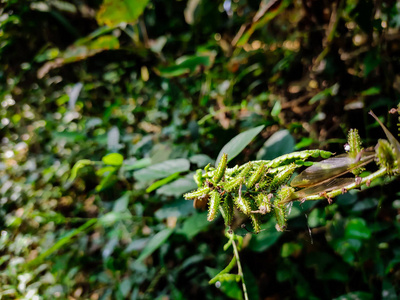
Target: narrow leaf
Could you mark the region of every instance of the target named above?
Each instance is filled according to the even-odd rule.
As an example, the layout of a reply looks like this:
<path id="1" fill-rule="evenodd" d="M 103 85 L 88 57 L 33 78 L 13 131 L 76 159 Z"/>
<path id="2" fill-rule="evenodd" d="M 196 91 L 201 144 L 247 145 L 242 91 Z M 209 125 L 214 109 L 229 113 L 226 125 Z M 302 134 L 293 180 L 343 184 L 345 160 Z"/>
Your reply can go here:
<path id="1" fill-rule="evenodd" d="M 159 180 L 155 182 L 146 189 L 146 193 L 149 193 L 170 182 L 174 180 L 178 177 L 179 177 L 179 173 L 175 173 L 163 179 Z"/>
<path id="2" fill-rule="evenodd" d="M 51 247 L 42 253 L 36 258 L 30 262 L 29 261 L 29 266 L 34 266 L 41 263 L 44 259 L 59 249 L 63 246 L 71 241 L 75 236 L 91 227 L 93 225 L 97 222 L 96 218 L 89 220 L 78 228 L 71 231 L 69 233 L 59 240 Z"/>

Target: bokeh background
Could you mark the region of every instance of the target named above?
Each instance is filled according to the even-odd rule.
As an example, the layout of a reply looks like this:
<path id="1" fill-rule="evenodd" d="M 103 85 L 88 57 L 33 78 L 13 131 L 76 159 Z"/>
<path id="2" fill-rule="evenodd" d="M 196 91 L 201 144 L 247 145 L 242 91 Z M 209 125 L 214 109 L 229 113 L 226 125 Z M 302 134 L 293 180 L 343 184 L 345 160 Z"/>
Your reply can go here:
<path id="1" fill-rule="evenodd" d="M 207 282 L 232 259 L 232 250 L 222 250 L 226 241 L 222 217 L 211 223 L 206 221 L 206 212 L 195 210 L 181 195 L 197 186 L 192 179 L 195 170 L 215 161 L 220 149 L 238 133 L 262 125 L 266 127 L 229 166 L 255 159 L 268 159 L 297 150 L 322 149 L 342 154 L 348 130 L 357 127 L 366 147 L 375 145 L 385 134 L 367 113 L 371 108 L 396 136 L 398 116 L 387 114 L 390 108 L 397 107 L 400 97 L 400 2 L 392 0 L 285 0 L 279 1 L 149 0 L 1 0 L 0 5 L 0 148 L 0 299 L 243 299 L 241 286 L 234 282 L 223 282 L 217 287 Z M 393 176 L 373 183 L 370 189 L 341 195 L 330 205 L 324 200 L 294 206 L 289 217 L 288 232 L 278 233 L 267 217 L 261 233 L 255 236 L 238 227 L 234 231 L 245 238 L 240 254 L 250 299 L 398 299 L 400 282 L 400 196 L 397 177 Z"/>

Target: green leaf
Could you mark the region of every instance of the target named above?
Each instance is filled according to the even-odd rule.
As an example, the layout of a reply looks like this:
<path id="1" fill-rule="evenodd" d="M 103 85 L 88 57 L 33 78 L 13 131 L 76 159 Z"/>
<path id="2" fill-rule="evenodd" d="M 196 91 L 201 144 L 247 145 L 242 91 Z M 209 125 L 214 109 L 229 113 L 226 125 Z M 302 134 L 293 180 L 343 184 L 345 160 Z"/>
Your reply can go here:
<path id="1" fill-rule="evenodd" d="M 87 159 L 82 159 L 84 160 L 78 160 L 80 161 L 76 162 L 71 171 L 71 175 L 70 176 L 69 181 L 74 181 L 77 176 L 79 171 L 83 168 L 87 166 L 93 165 L 93 163 L 92 161 Z"/>
<path id="2" fill-rule="evenodd" d="M 203 154 L 200 154 L 192 156 L 189 159 L 191 163 L 195 164 L 200 168 L 205 166 L 208 164 L 213 162 L 213 160 L 207 155 Z"/>
<path id="3" fill-rule="evenodd" d="M 210 68 L 213 64 L 215 53 L 212 52 L 208 55 L 201 54 L 203 55 L 185 56 L 181 57 L 176 61 L 176 65 L 168 67 L 161 68 L 157 69 L 161 76 L 168 78 L 179 76 L 199 70 L 203 67 Z"/>
<path id="4" fill-rule="evenodd" d="M 86 140 L 87 139 L 86 135 L 80 133 L 74 132 L 68 132 L 64 131 L 66 132 L 53 132 L 54 139 L 58 140 L 56 139 L 64 140 L 68 143 L 75 143 Z"/>
<path id="5" fill-rule="evenodd" d="M 58 68 L 66 64 L 75 62 L 83 60 L 95 55 L 101 52 L 108 50 L 115 50 L 120 48 L 120 46 L 118 38 L 112 35 L 108 35 L 100 36 L 92 40 L 93 36 L 90 35 L 87 37 L 79 40 L 75 43 L 69 46 L 65 51 L 56 53 L 52 55 L 45 56 L 39 59 L 41 60 L 54 58 L 52 60 L 47 62 L 38 70 L 37 74 L 39 78 L 43 78 L 51 69 Z M 75 133 L 76 136 L 81 134 Z M 57 53 L 56 57 L 53 56 Z"/>
<path id="6" fill-rule="evenodd" d="M 377 49 L 370 49 L 367 53 L 365 57 L 363 62 L 364 64 L 364 77 L 367 77 L 381 62 L 381 58 L 379 53 Z"/>
<path id="7" fill-rule="evenodd" d="M 123 169 L 127 171 L 129 171 L 143 168 L 148 167 L 152 163 L 151 159 L 147 157 L 148 158 L 142 158 L 142 159 L 131 162 L 132 159 L 129 159 L 130 161 L 125 160 L 124 162 Z"/>
<path id="8" fill-rule="evenodd" d="M 220 290 L 228 297 L 231 299 L 243 300 L 243 293 L 237 282 L 233 281 L 222 281 L 221 284 Z M 233 276 L 236 278 L 240 275 Z"/>
<path id="9" fill-rule="evenodd" d="M 271 111 L 271 116 L 276 117 L 278 117 L 280 112 L 281 112 L 281 103 L 280 101 L 276 101 Z"/>
<path id="10" fill-rule="evenodd" d="M 107 25 L 111 27 L 115 26 L 122 22 L 130 23 L 134 23 L 143 12 L 149 0 L 105 0 L 101 6 L 96 16 L 97 22 L 101 25 Z"/>
<path id="11" fill-rule="evenodd" d="M 265 229 L 258 234 L 252 237 L 249 244 L 249 249 L 256 252 L 262 252 L 266 250 L 277 242 L 279 238 L 282 234 L 282 232 L 277 231 L 275 228 L 275 223 L 274 218 L 271 218 L 269 222 L 265 225 L 262 226 L 262 229 Z"/>
<path id="12" fill-rule="evenodd" d="M 295 144 L 295 140 L 291 135 L 288 130 L 280 130 L 272 135 L 264 144 L 257 154 L 257 159 L 271 160 L 277 157 L 285 154 L 290 153 L 294 150 Z"/>
<path id="13" fill-rule="evenodd" d="M 169 228 L 167 228 L 163 230 L 154 235 L 145 247 L 141 253 L 136 262 L 140 262 L 150 255 L 155 251 L 163 244 L 164 244 L 173 232 L 173 229 Z"/>
<path id="14" fill-rule="evenodd" d="M 373 86 L 375 87 L 372 87 L 368 89 L 361 92 L 362 97 L 363 96 L 366 96 L 377 95 L 381 93 L 381 87 L 377 86 Z"/>
<path id="15" fill-rule="evenodd" d="M 207 216 L 207 212 L 203 212 L 201 213 L 196 213 L 194 214 L 186 220 L 183 224 L 183 226 L 180 232 L 186 236 L 188 240 L 190 240 L 200 232 L 204 230 L 208 227 L 210 223 L 206 221 Z"/>
<path id="16" fill-rule="evenodd" d="M 132 218 L 132 216 L 129 211 L 126 210 L 122 212 L 114 212 L 116 211 L 110 212 L 105 214 L 99 218 L 99 222 L 102 226 L 106 227 L 110 227 L 112 226 L 119 221 Z"/>
<path id="17" fill-rule="evenodd" d="M 353 212 L 367 210 L 373 208 L 377 206 L 379 202 L 378 199 L 374 198 L 366 198 L 362 201 L 356 202 L 352 209 Z"/>
<path id="18" fill-rule="evenodd" d="M 146 193 L 149 193 L 161 187 L 174 180 L 178 177 L 179 177 L 179 173 L 175 173 L 163 179 L 159 180 L 155 182 L 146 189 Z"/>
<path id="19" fill-rule="evenodd" d="M 235 256 L 233 256 L 233 257 L 227 267 L 226 267 L 221 271 L 214 277 L 209 281 L 209 284 L 212 284 L 217 282 L 218 281 L 223 281 L 220 279 L 220 275 L 229 273 L 232 269 L 234 267 L 237 265 L 237 261 Z M 239 279 L 240 281 L 240 276 Z M 235 280 L 236 282 L 236 277 Z M 232 275 L 231 273 L 230 275 Z"/>
<path id="20" fill-rule="evenodd" d="M 193 173 L 191 173 L 186 176 L 182 178 L 180 178 L 170 183 L 165 185 L 158 189 L 156 193 L 159 194 L 169 196 L 173 196 L 178 197 L 185 193 L 195 189 L 197 188 L 197 185 L 193 179 Z"/>
<path id="21" fill-rule="evenodd" d="M 119 289 L 121 293 L 124 296 L 125 300 L 128 296 L 132 286 L 132 282 L 130 278 L 125 278 L 119 285 Z"/>
<path id="22" fill-rule="evenodd" d="M 241 278 L 240 275 L 236 274 L 222 273 L 222 274 L 220 273 L 212 279 L 211 278 L 210 283 L 213 283 L 218 281 L 223 282 L 228 282 L 232 281 L 235 282 L 239 282 Z"/>
<path id="23" fill-rule="evenodd" d="M 62 63 L 65 64 L 74 62 L 82 60 L 92 56 L 106 50 L 114 50 L 119 49 L 120 45 L 118 40 L 115 36 L 109 35 L 99 36 L 98 38 L 83 45 L 72 45 L 67 48 L 64 52 L 60 53 L 60 57 L 63 59 Z"/>
<path id="24" fill-rule="evenodd" d="M 236 281 L 238 275 L 232 274 L 225 274 L 223 275 L 228 275 L 224 278 L 220 278 L 224 281 L 220 281 L 214 284 L 230 299 L 235 299 L 242 300 L 243 298 L 242 290 L 241 289 Z M 208 275 L 212 278 L 213 278 L 218 274 L 218 270 L 208 267 L 206 267 L 206 271 Z M 231 281 L 228 280 L 231 279 Z"/>
<path id="25" fill-rule="evenodd" d="M 115 183 L 117 179 L 115 175 L 115 174 L 117 170 L 115 167 L 105 167 L 107 168 L 103 168 L 98 171 L 97 174 L 101 173 L 103 171 L 102 177 L 103 175 L 103 177 L 100 182 L 96 187 L 95 190 L 98 192 L 102 191 L 110 187 Z"/>
<path id="26" fill-rule="evenodd" d="M 156 218 L 160 220 L 164 220 L 170 217 L 175 217 L 177 218 L 186 217 L 192 214 L 194 210 L 193 205 L 191 201 L 182 201 L 182 199 L 180 199 L 168 204 L 164 205 L 157 210 L 154 214 Z M 204 222 L 206 217 L 205 216 L 203 220 Z"/>
<path id="27" fill-rule="evenodd" d="M 131 192 L 130 191 L 126 191 L 121 197 L 116 200 L 113 207 L 113 211 L 117 213 L 127 211 L 131 194 Z"/>
<path id="28" fill-rule="evenodd" d="M 97 222 L 97 218 L 94 218 L 89 220 L 85 223 L 76 229 L 73 230 L 68 233 L 63 237 L 57 241 L 54 245 L 45 251 L 40 254 L 39 256 L 30 262 L 29 261 L 29 266 L 34 266 L 40 264 L 43 260 L 56 251 L 68 243 L 71 242 L 74 237 L 80 233 L 83 232 L 92 226 Z"/>
<path id="29" fill-rule="evenodd" d="M 321 100 L 325 99 L 330 96 L 335 96 L 338 92 L 340 86 L 339 83 L 336 83 L 330 87 L 323 90 L 312 97 L 309 101 L 309 103 L 310 105 L 315 103 Z"/>
<path id="30" fill-rule="evenodd" d="M 108 165 L 118 166 L 122 165 L 124 159 L 122 155 L 118 153 L 112 153 L 107 155 L 102 158 L 103 163 L 107 164 Z"/>
<path id="31" fill-rule="evenodd" d="M 220 159 L 225 152 L 228 156 L 228 161 L 229 161 L 236 157 L 265 127 L 263 124 L 259 126 L 251 129 L 241 133 L 236 136 L 227 143 L 221 150 L 218 156 L 216 161 L 216 165 L 218 165 Z"/>
<path id="32" fill-rule="evenodd" d="M 281 252 L 281 256 L 284 257 L 288 257 L 292 255 L 294 255 L 300 252 L 302 248 L 300 244 L 294 243 L 284 243 L 282 246 Z"/>
<path id="33" fill-rule="evenodd" d="M 349 222 L 348 223 L 345 230 L 345 234 L 346 238 L 352 239 L 369 239 L 371 235 L 371 231 L 368 227 L 365 220 L 360 218 L 357 218 L 353 219 Z"/>
<path id="34" fill-rule="evenodd" d="M 299 142 L 295 145 L 295 149 L 297 150 L 301 150 L 300 149 L 309 147 L 314 141 L 312 138 L 302 137 L 304 138 L 301 138 L 300 142 Z"/>
<path id="35" fill-rule="evenodd" d="M 309 214 L 307 219 L 309 227 L 312 228 L 322 226 L 326 224 L 326 214 L 324 209 L 319 208 L 315 208 Z"/>
<path id="36" fill-rule="evenodd" d="M 184 172 L 189 170 L 190 166 L 190 162 L 186 159 L 174 159 L 172 160 L 168 160 L 148 167 L 140 170 L 134 173 L 134 177 L 139 181 L 145 182 L 166 177 L 171 175 L 175 173 L 179 173 Z"/>

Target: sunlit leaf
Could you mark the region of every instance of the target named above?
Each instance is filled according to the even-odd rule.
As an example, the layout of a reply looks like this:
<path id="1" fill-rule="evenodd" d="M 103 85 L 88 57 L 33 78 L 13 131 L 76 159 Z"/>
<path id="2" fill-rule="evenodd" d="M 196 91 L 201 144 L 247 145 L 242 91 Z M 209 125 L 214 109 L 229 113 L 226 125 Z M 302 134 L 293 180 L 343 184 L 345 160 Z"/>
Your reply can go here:
<path id="1" fill-rule="evenodd" d="M 179 177 L 179 173 L 175 173 L 165 178 L 155 182 L 150 186 L 146 189 L 146 193 L 149 193 L 163 186 Z"/>
<path id="2" fill-rule="evenodd" d="M 103 163 L 104 163 L 107 165 L 118 166 L 122 165 L 124 159 L 122 155 L 118 153 L 110 153 L 102 158 Z"/>
<path id="3" fill-rule="evenodd" d="M 115 26 L 123 22 L 130 23 L 134 23 L 143 12 L 149 0 L 105 0 L 101 6 L 96 16 L 97 22 L 101 25 Z"/>

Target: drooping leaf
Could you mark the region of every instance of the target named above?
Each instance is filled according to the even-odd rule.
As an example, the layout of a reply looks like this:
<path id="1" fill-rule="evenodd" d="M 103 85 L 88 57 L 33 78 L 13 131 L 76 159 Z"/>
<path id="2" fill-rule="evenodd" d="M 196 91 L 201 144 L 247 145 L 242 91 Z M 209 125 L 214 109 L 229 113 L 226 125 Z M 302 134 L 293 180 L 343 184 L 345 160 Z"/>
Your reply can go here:
<path id="1" fill-rule="evenodd" d="M 44 60 L 47 58 L 52 60 L 47 62 L 41 67 L 38 69 L 37 74 L 38 78 L 42 78 L 51 70 L 62 66 L 69 63 L 72 63 L 86 59 L 106 50 L 114 50 L 119 49 L 120 46 L 118 38 L 112 35 L 104 35 L 92 40 L 86 38 L 85 42 L 79 40 L 75 43 L 62 52 L 57 52 L 53 49 L 49 49 L 49 54 L 44 53 L 40 59 L 40 60 Z"/>
<path id="2" fill-rule="evenodd" d="M 330 87 L 325 89 L 318 93 L 309 100 L 309 104 L 313 104 L 330 96 L 334 96 L 338 93 L 340 85 L 338 84 L 340 83 L 336 83 Z"/>
<path id="3" fill-rule="evenodd" d="M 78 160 L 80 161 L 76 162 L 71 171 L 71 174 L 69 180 L 71 183 L 77 176 L 79 171 L 83 168 L 87 166 L 89 166 L 93 164 L 92 160 L 84 159 L 82 160 Z"/>

